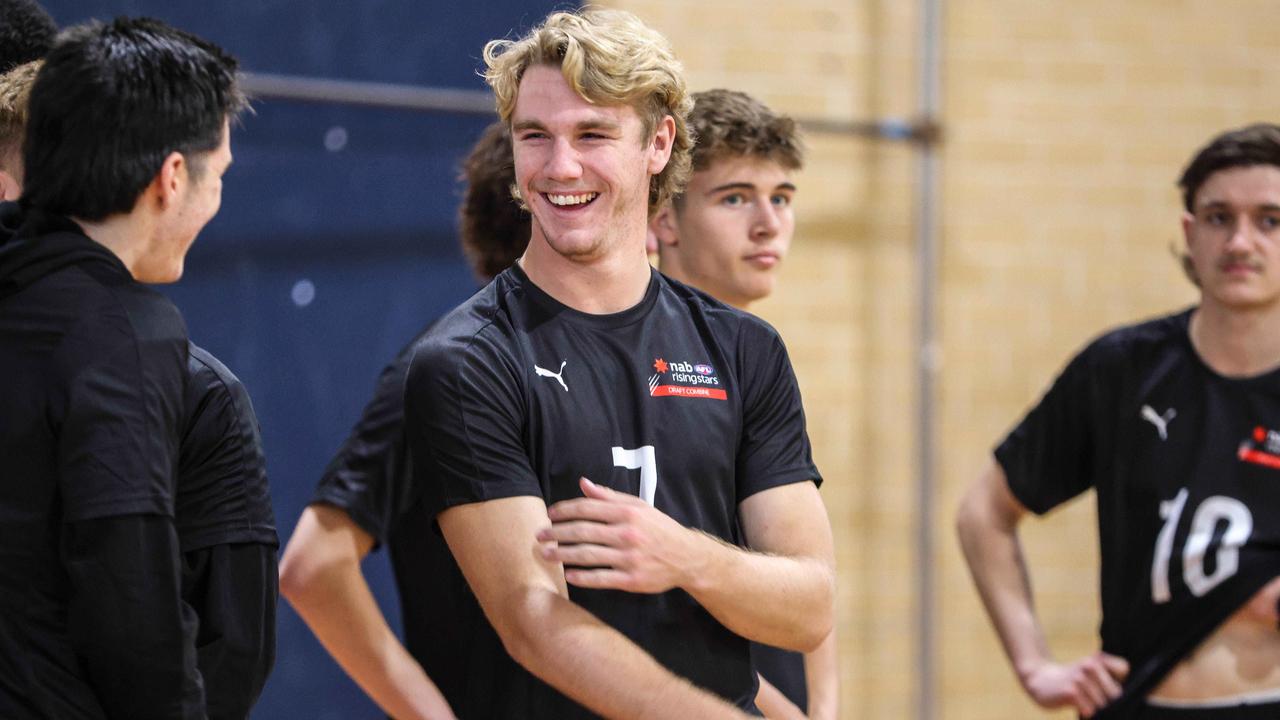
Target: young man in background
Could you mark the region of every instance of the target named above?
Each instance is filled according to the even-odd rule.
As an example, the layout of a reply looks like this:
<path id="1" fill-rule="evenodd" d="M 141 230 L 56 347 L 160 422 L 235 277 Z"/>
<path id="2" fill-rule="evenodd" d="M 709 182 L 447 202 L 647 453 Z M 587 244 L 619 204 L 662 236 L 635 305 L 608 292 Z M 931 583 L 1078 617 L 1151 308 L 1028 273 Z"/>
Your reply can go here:
<path id="1" fill-rule="evenodd" d="M 692 152 L 693 172 L 686 188 L 660 209 L 649 225 L 656 239 L 659 269 L 670 277 L 703 290 L 718 299 L 742 310 L 773 293 L 780 264 L 784 261 L 794 235 L 795 223 L 792 205 L 797 190 L 792 177 L 803 166 L 803 149 L 795 123 L 744 92 L 718 89 L 695 93 L 689 123 L 697 139 Z M 794 718 L 805 714 L 813 718 L 838 718 L 838 678 L 834 633 L 816 651 L 804 654 L 752 643 L 753 660 L 763 679 L 757 703 L 769 718 Z"/>
<path id="2" fill-rule="evenodd" d="M 1195 155 L 1178 181 L 1183 195 L 1184 268 L 1201 293 L 1199 305 L 1175 314 L 1107 332 L 1073 358 L 1045 395 L 995 450 L 993 459 L 963 498 L 958 517 L 959 536 L 975 583 L 1022 686 L 1034 701 L 1045 708 L 1071 707 L 1085 717 L 1190 720 L 1272 718 L 1280 716 L 1280 634 L 1277 630 L 1280 589 L 1280 418 L 1280 127 L 1267 123 L 1218 135 Z M 1096 490 L 1101 558 L 1101 651 L 1066 664 L 1053 660 L 1036 612 L 1016 530 L 1028 511 L 1043 514 L 1092 487 Z"/>

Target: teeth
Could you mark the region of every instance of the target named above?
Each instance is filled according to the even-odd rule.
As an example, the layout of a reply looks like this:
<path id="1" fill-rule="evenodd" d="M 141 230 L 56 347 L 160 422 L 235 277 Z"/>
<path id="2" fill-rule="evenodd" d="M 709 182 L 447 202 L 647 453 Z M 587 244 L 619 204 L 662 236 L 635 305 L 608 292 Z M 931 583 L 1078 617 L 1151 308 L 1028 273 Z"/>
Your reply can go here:
<path id="1" fill-rule="evenodd" d="M 577 195 L 555 194 L 547 194 L 547 197 L 552 204 L 559 206 L 566 206 L 584 204 L 594 199 L 599 193 L 587 193 Z"/>

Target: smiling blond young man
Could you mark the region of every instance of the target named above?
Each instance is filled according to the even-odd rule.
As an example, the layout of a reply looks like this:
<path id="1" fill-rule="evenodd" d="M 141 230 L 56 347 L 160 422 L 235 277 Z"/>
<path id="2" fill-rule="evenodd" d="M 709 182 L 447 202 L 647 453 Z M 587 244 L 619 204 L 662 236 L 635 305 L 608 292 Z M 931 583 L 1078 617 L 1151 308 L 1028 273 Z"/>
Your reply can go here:
<path id="1" fill-rule="evenodd" d="M 1041 400 L 996 449 L 992 461 L 964 497 L 958 516 L 959 534 L 971 573 L 1017 675 L 1029 697 L 1045 708 L 1071 707 L 1085 717 L 1154 720 L 1245 720 L 1280 717 L 1280 524 L 1275 519 L 1280 508 L 1280 126 L 1256 125 L 1218 135 L 1192 159 L 1178 182 L 1183 192 L 1184 268 L 1201 292 L 1199 305 L 1176 314 L 1108 332 L 1090 344 L 1071 361 Z M 1053 660 L 1034 609 L 1016 529 L 1027 512 L 1044 513 L 1091 488 L 1096 489 L 1101 555 L 1102 626 L 1100 651 L 1067 664 Z"/>
<path id="2" fill-rule="evenodd" d="M 416 348 L 405 389 L 406 429 L 415 474 L 423 477 L 424 496 L 483 613 L 459 611 L 475 638 L 467 658 L 470 687 L 450 703 L 461 718 L 742 718 L 755 711 L 756 680 L 746 638 L 798 650 L 814 649 L 832 628 L 833 567 L 830 529 L 819 495 L 796 382 L 780 338 L 765 323 L 662 276 L 649 266 L 645 250 L 648 219 L 687 179 L 690 146 L 686 83 L 665 39 L 626 12 L 589 10 L 554 14 L 519 41 L 494 41 L 484 52 L 501 119 L 511 124 L 517 190 L 532 215 L 531 241 L 520 262 L 446 317 Z M 755 552 L 731 544 L 744 537 Z"/>

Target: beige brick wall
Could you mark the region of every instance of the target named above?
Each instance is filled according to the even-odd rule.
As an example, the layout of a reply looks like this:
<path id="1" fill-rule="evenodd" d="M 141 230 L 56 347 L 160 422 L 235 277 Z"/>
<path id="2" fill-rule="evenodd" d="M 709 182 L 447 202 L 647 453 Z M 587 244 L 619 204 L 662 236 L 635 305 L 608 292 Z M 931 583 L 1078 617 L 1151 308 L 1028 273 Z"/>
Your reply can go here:
<path id="1" fill-rule="evenodd" d="M 1036 397 L 1073 351 L 1104 328 L 1191 303 L 1195 297 L 1168 254 L 1179 238 L 1175 177 L 1190 153 L 1216 130 L 1280 116 L 1280 74 L 1272 71 L 1280 39 L 1270 28 L 1280 15 L 1275 0 L 1077 0 L 960 0 L 947 4 L 943 27 L 944 103 L 941 323 L 943 354 L 938 413 L 938 617 L 939 716 L 948 720 L 1039 717 L 1017 686 L 971 588 L 953 537 L 951 516 L 961 490 L 985 462 L 990 447 Z M 914 571 L 913 337 L 915 284 L 912 229 L 915 153 L 900 144 L 815 135 L 799 184 L 797 241 L 777 295 L 757 308 L 786 337 L 799 375 L 838 545 L 840 641 L 845 718 L 910 718 L 915 684 L 912 578 Z M 611 5 L 632 10 L 668 35 L 685 63 L 692 88 L 728 87 L 748 91 L 792 115 L 846 120 L 913 115 L 920 45 L 915 4 L 904 0 L 764 2 L 612 0 Z M 1041 612 L 1054 650 L 1064 659 L 1097 646 L 1096 547 L 1091 495 L 1048 518 L 1026 523 L 1024 536 Z"/>

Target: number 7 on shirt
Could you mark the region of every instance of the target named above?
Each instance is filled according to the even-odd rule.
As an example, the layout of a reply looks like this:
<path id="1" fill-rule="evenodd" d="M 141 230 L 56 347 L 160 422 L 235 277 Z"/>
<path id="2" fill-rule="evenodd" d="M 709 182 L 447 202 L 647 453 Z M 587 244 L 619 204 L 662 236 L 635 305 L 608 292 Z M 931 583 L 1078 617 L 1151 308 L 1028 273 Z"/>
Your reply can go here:
<path id="1" fill-rule="evenodd" d="M 647 445 L 632 449 L 628 449 L 618 446 L 612 447 L 613 462 L 614 466 L 632 470 L 639 469 L 641 473 L 639 495 L 649 506 L 654 506 L 654 502 L 658 477 L 655 450 L 653 445 Z"/>

